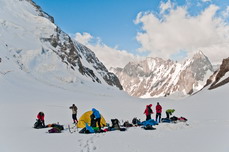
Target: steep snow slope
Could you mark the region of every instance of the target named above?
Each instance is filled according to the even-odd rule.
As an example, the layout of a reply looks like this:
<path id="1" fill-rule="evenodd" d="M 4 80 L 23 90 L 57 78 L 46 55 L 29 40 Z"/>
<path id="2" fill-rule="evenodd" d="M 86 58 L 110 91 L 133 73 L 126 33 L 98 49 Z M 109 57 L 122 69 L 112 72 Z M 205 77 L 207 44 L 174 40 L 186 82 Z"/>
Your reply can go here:
<path id="1" fill-rule="evenodd" d="M 0 52 L 0 57 L 2 61 L 9 60 L 13 61 L 17 63 L 15 66 L 36 79 L 54 85 L 62 82 L 71 85 L 76 85 L 80 83 L 85 83 L 85 81 L 91 81 L 104 84 L 108 84 L 112 86 L 116 86 L 117 88 L 122 89 L 118 79 L 114 74 L 109 72 L 106 68 L 97 58 L 93 52 L 81 44 L 75 42 L 65 33 L 53 23 L 54 19 L 41 10 L 37 5 L 30 0 L 1 0 L 0 10 L 1 8 L 0 17 L 0 44 L 2 48 Z M 90 61 L 86 59 L 90 53 Z M 4 56 L 4 51 L 10 52 Z M 0 67 L 1 72 L 2 67 Z"/>

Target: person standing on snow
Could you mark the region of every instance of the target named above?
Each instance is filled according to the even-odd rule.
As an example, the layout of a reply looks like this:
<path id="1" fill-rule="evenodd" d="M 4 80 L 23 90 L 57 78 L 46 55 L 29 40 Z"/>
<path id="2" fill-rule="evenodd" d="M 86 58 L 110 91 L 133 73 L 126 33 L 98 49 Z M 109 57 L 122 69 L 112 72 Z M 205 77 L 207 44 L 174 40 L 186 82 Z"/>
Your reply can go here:
<path id="1" fill-rule="evenodd" d="M 73 123 L 77 123 L 78 122 L 77 117 L 77 111 L 78 109 L 75 105 L 74 103 L 71 107 L 68 108 L 72 110 L 72 115 Z"/>
<path id="2" fill-rule="evenodd" d="M 160 104 L 158 103 L 160 102 L 157 102 L 156 111 L 156 121 L 160 123 L 161 119 L 162 108 Z M 158 118 L 159 118 L 159 119 L 158 120 Z"/>
<path id="3" fill-rule="evenodd" d="M 44 118 L 45 116 L 43 112 L 39 112 L 37 116 L 38 121 L 41 125 L 41 127 L 45 127 L 45 123 Z"/>
<path id="4" fill-rule="evenodd" d="M 146 116 L 146 121 L 151 119 L 151 114 L 153 114 L 153 110 L 151 109 L 152 105 L 151 103 L 150 105 L 146 105 L 146 109 L 145 109 L 144 113 Z"/>
<path id="5" fill-rule="evenodd" d="M 174 114 L 175 110 L 176 109 L 167 109 L 166 112 L 166 118 L 168 118 L 169 119 L 173 112 Z"/>
<path id="6" fill-rule="evenodd" d="M 91 119 L 91 127 L 96 127 L 97 122 L 100 130 L 101 128 L 101 116 L 99 111 L 94 108 L 93 107 L 92 112 L 93 112 L 91 116 L 90 115 Z"/>

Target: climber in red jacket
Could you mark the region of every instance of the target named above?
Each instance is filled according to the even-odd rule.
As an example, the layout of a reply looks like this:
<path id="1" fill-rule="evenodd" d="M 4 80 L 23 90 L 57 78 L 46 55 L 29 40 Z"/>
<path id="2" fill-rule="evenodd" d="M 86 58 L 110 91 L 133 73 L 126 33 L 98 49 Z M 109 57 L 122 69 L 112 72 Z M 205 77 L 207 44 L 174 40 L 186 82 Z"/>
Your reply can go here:
<path id="1" fill-rule="evenodd" d="M 160 104 L 158 103 L 160 102 L 157 102 L 156 111 L 156 121 L 160 123 L 161 122 L 161 118 L 162 108 Z M 158 118 L 159 118 L 159 119 L 158 120 Z"/>
<path id="2" fill-rule="evenodd" d="M 151 114 L 153 114 L 153 110 L 151 109 L 152 105 L 151 103 L 150 105 L 146 105 L 146 109 L 145 109 L 144 113 L 146 116 L 146 121 L 151 119 Z"/>
<path id="3" fill-rule="evenodd" d="M 38 121 L 42 124 L 42 127 L 45 127 L 45 123 L 44 118 L 45 116 L 43 112 L 39 112 L 37 116 Z"/>

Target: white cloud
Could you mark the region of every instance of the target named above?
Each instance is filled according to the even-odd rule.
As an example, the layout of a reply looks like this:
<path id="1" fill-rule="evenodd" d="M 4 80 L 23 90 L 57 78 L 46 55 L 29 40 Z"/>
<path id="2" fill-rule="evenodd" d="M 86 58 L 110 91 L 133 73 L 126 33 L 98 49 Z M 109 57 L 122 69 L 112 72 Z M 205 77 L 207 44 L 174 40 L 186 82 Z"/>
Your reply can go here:
<path id="1" fill-rule="evenodd" d="M 228 5 L 226 9 L 222 14 L 224 18 L 228 18 L 229 16 L 229 7 Z"/>
<path id="2" fill-rule="evenodd" d="M 93 51 L 101 62 L 109 69 L 111 67 L 123 67 L 129 62 L 130 62 L 142 59 L 140 58 L 142 57 L 136 56 L 134 55 L 125 50 L 119 50 L 118 48 L 114 48 L 110 47 L 105 44 L 103 44 L 99 38 L 95 38 L 88 33 L 82 33 L 84 34 L 78 33 L 76 33 L 75 36 L 75 40 L 85 45 Z M 95 43 L 90 43 L 91 40 L 95 40 L 97 42 Z"/>
<path id="3" fill-rule="evenodd" d="M 94 36 L 92 36 L 88 33 L 84 33 L 86 32 L 82 33 L 84 34 L 78 33 L 75 34 L 75 39 L 76 37 L 77 41 L 83 44 L 87 45 L 89 42 L 93 37 Z"/>
<path id="4" fill-rule="evenodd" d="M 166 3 L 162 2 L 161 1 L 160 10 L 161 15 L 162 14 L 167 10 L 172 8 L 172 4 L 170 0 L 168 0 Z"/>
<path id="5" fill-rule="evenodd" d="M 144 13 L 140 12 L 137 16 L 135 23 L 137 24 L 141 24 L 143 31 L 138 33 L 136 37 L 137 41 L 143 46 L 138 51 L 147 51 L 151 53 L 151 56 L 156 56 L 164 58 L 170 58 L 172 55 L 184 50 L 189 54 L 193 53 L 195 51 L 201 50 L 209 57 L 212 62 L 221 62 L 222 58 L 229 57 L 229 27 L 223 19 L 219 17 L 216 17 L 216 13 L 219 8 L 215 5 L 210 5 L 209 7 L 202 11 L 199 15 L 195 16 L 191 16 L 188 12 L 186 7 L 179 7 L 173 8 L 167 13 L 162 14 L 161 19 L 152 13 L 148 12 Z"/>

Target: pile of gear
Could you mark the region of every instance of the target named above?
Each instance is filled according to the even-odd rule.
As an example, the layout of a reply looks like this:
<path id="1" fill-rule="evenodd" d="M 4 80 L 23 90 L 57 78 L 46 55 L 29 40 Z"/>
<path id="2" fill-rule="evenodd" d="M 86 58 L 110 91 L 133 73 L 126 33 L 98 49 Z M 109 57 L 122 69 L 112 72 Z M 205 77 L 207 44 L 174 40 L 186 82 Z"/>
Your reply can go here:
<path id="1" fill-rule="evenodd" d="M 158 123 L 172 123 L 185 122 L 188 120 L 184 117 L 175 117 L 177 116 L 169 117 L 176 111 L 173 109 L 167 109 L 166 112 L 166 118 L 161 118 L 162 106 L 158 103 L 157 102 L 156 111 L 156 121 L 150 117 L 152 113 L 153 115 L 152 104 L 147 105 L 145 110 L 144 113 L 146 115 L 146 119 L 145 121 L 141 121 L 136 117 L 133 118 L 131 124 L 129 121 L 125 121 L 121 124 L 119 120 L 117 118 L 113 119 L 111 119 L 111 126 L 110 124 L 106 122 L 105 118 L 102 116 L 98 110 L 94 108 L 90 111 L 85 112 L 80 118 L 78 121 L 76 117 L 77 111 L 77 107 L 73 104 L 70 108 L 72 111 L 72 115 L 74 127 L 70 127 L 70 125 L 68 125 L 68 129 L 70 133 L 76 132 L 76 128 L 80 128 L 82 129 L 78 132 L 84 134 L 96 133 L 100 133 L 119 130 L 120 131 L 125 131 L 130 127 L 140 127 L 145 130 L 155 130 L 156 128 L 152 126 L 158 125 Z M 64 130 L 64 126 L 59 124 L 60 123 L 55 123 L 47 125 L 46 126 L 44 120 L 44 116 L 45 116 L 43 112 L 39 112 L 37 116 L 37 120 L 34 125 L 34 128 L 38 129 L 51 127 L 52 128 L 48 130 L 48 133 L 61 133 L 62 130 Z"/>

